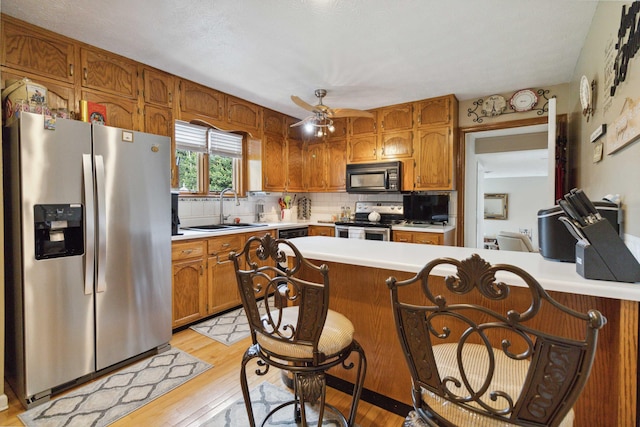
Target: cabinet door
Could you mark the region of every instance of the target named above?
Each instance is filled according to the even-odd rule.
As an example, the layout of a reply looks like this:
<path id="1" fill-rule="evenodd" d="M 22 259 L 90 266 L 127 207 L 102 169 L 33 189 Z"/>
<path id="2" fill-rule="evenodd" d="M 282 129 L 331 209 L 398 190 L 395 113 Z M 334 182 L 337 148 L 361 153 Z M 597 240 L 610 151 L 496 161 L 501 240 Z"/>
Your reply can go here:
<path id="1" fill-rule="evenodd" d="M 192 259 L 179 261 L 174 261 L 172 267 L 173 280 L 172 281 L 173 293 L 172 314 L 173 318 L 172 325 L 173 328 L 190 323 L 204 317 L 206 313 L 204 262 L 203 258 Z"/>
<path id="2" fill-rule="evenodd" d="M 440 126 L 449 125 L 451 122 L 451 96 L 446 96 L 417 102 L 417 116 L 418 126 Z"/>
<path id="3" fill-rule="evenodd" d="M 384 132 L 381 137 L 380 150 L 380 154 L 379 158 L 385 160 L 407 158 L 413 157 L 413 132 L 409 131 L 404 131 L 402 132 Z"/>
<path id="4" fill-rule="evenodd" d="M 326 153 L 327 151 L 326 173 L 327 183 L 326 190 L 331 191 L 346 191 L 346 140 L 334 140 L 327 143 Z"/>
<path id="5" fill-rule="evenodd" d="M 174 85 L 173 76 L 169 74 L 151 68 L 143 67 L 142 74 L 143 74 L 144 90 L 143 96 L 145 103 L 149 103 L 165 107 L 172 108 L 173 98 L 173 91 Z"/>
<path id="6" fill-rule="evenodd" d="M 145 120 L 144 132 L 166 136 L 173 138 L 173 128 L 172 109 L 160 107 L 150 105 L 146 105 L 144 111 L 144 122 Z"/>
<path id="7" fill-rule="evenodd" d="M 262 161 L 263 173 L 263 191 L 284 191 L 286 186 L 286 147 L 284 135 L 279 134 L 265 133 L 263 136 L 263 157 Z"/>
<path id="8" fill-rule="evenodd" d="M 142 130 L 138 118 L 138 112 L 137 101 L 121 97 L 113 96 L 98 92 L 86 91 L 82 91 L 82 99 L 89 101 L 98 103 L 106 106 L 107 114 L 106 121 L 107 125 L 132 130 Z"/>
<path id="9" fill-rule="evenodd" d="M 16 74 L 11 70 L 7 71 L 6 67 L 2 67 L 2 82 L 1 86 L 4 91 L 6 80 L 18 80 L 27 77 L 35 83 L 43 85 L 47 88 L 47 104 L 50 109 L 65 108 L 69 111 L 71 118 L 75 117 L 75 113 L 77 106 L 75 99 L 75 91 L 73 86 L 54 80 L 34 75 L 22 73 Z"/>
<path id="10" fill-rule="evenodd" d="M 344 140 L 347 136 L 348 131 L 347 118 L 334 118 L 333 121 L 334 131 L 329 134 L 327 138 L 334 139 L 339 138 Z"/>
<path id="11" fill-rule="evenodd" d="M 416 190 L 449 190 L 453 189 L 453 144 L 450 127 L 446 127 L 418 131 L 418 135 L 415 159 L 415 175 L 414 177 Z"/>
<path id="12" fill-rule="evenodd" d="M 261 118 L 261 109 L 256 105 L 244 100 L 227 95 L 226 97 L 227 113 L 227 122 L 231 125 L 231 129 L 236 130 L 245 130 L 256 135 L 260 128 Z"/>
<path id="13" fill-rule="evenodd" d="M 295 139 L 288 139 L 286 144 L 287 148 L 287 183 L 286 187 L 288 191 L 294 192 L 299 191 L 304 191 L 303 178 L 303 154 L 304 146 L 303 141 Z"/>
<path id="14" fill-rule="evenodd" d="M 326 183 L 325 172 L 326 174 L 325 158 L 326 154 L 324 142 L 315 142 L 313 143 L 309 143 L 305 151 L 305 186 L 308 191 L 324 191 L 326 187 Z"/>
<path id="15" fill-rule="evenodd" d="M 1 41 L 2 47 L 2 64 L 12 68 L 72 84 L 75 82 L 74 65 L 76 46 L 72 41 L 68 41 L 58 35 L 31 27 L 26 28 L 20 24 L 12 22 L 9 18 L 3 16 Z"/>
<path id="16" fill-rule="evenodd" d="M 354 117 L 349 119 L 349 135 L 352 136 L 370 135 L 375 134 L 377 129 L 376 122 L 376 113 L 374 112 L 374 118 L 362 117 Z"/>
<path id="17" fill-rule="evenodd" d="M 81 50 L 81 58 L 82 70 L 81 83 L 83 87 L 97 90 L 132 99 L 137 97 L 138 93 L 137 82 L 137 63 L 122 57 L 110 54 L 104 51 L 91 49 L 82 47 Z"/>
<path id="18" fill-rule="evenodd" d="M 350 163 L 369 162 L 378 160 L 377 136 L 373 134 L 371 135 L 355 137 L 350 137 L 347 148 L 348 162 Z"/>
<path id="19" fill-rule="evenodd" d="M 181 80 L 179 85 L 180 91 L 180 112 L 197 117 L 205 119 L 222 121 L 223 117 L 224 97 L 222 93 L 198 84 L 185 80 Z M 184 118 L 181 116 L 182 119 L 190 120 L 190 118 Z"/>
<path id="20" fill-rule="evenodd" d="M 235 273 L 234 265 L 232 261 L 228 259 L 228 253 L 208 258 L 208 314 L 214 314 L 237 306 L 241 304 Z"/>
<path id="21" fill-rule="evenodd" d="M 392 132 L 404 130 L 411 130 L 413 127 L 413 105 L 409 103 L 407 104 L 402 104 L 390 107 L 381 108 L 378 113 L 379 129 L 383 132 Z"/>
<path id="22" fill-rule="evenodd" d="M 284 135 L 285 133 L 285 117 L 283 114 L 267 109 L 263 109 L 263 131 L 266 133 L 271 133 L 275 134 Z"/>

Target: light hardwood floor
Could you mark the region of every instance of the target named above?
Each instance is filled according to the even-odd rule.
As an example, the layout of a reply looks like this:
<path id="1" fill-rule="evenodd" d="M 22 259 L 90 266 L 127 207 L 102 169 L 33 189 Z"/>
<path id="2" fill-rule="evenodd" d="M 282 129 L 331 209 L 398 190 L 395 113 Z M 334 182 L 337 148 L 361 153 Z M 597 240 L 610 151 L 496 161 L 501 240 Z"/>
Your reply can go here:
<path id="1" fill-rule="evenodd" d="M 231 346 L 226 346 L 187 328 L 173 335 L 171 345 L 213 365 L 209 370 L 113 424 L 113 427 L 138 426 L 172 426 L 193 427 L 198 426 L 238 399 L 242 398 L 239 382 L 239 372 L 242 355 L 250 343 L 249 337 Z M 402 426 L 404 418 L 361 400 L 358 408 L 357 423 L 362 427 L 373 427 Z M 23 426 L 17 416 L 24 411 L 9 386 L 5 382 L 5 391 L 9 398 L 9 409 L 0 413 L 0 426 Z M 350 396 L 328 387 L 327 400 L 347 415 L 350 402 Z M 250 387 L 259 385 L 262 381 L 268 381 L 283 387 L 280 377 L 280 371 L 273 369 L 264 377 L 250 375 L 248 379 L 254 383 Z"/>

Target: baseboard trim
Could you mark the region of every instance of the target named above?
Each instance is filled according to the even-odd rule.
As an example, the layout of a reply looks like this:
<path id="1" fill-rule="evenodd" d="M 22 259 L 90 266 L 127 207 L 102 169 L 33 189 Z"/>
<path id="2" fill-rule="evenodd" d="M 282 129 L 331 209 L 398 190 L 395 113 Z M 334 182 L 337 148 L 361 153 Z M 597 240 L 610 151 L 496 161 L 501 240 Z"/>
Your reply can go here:
<path id="1" fill-rule="evenodd" d="M 362 392 L 361 399 L 362 400 L 403 417 L 406 417 L 413 407 L 404 403 L 365 388 Z M 327 385 L 345 393 L 351 394 L 353 388 L 353 384 L 349 382 L 331 375 L 326 375 Z M 409 394 L 412 391 L 408 390 Z"/>

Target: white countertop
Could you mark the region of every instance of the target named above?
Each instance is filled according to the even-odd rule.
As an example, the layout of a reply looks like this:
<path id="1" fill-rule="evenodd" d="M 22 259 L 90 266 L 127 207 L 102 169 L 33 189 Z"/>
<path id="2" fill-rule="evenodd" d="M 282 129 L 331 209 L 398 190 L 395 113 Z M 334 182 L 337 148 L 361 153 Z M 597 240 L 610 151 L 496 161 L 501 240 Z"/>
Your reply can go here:
<path id="1" fill-rule="evenodd" d="M 172 241 L 189 240 L 189 239 L 213 237 L 217 236 L 251 232 L 263 230 L 284 229 L 288 229 L 302 227 L 307 227 L 308 224 L 304 223 L 294 223 L 278 222 L 276 223 L 255 223 L 260 225 L 256 226 L 238 227 L 231 227 L 223 229 L 219 229 L 208 231 L 204 231 L 192 230 L 180 228 L 178 232 L 182 234 L 172 236 Z"/>
<path id="2" fill-rule="evenodd" d="M 449 257 L 461 260 L 476 252 L 490 264 L 506 263 L 520 267 L 536 278 L 546 290 L 627 300 L 640 301 L 640 283 L 627 283 L 584 279 L 577 273 L 575 264 L 547 261 L 538 253 L 531 253 L 433 245 L 421 245 L 408 243 L 350 239 L 340 239 L 318 236 L 296 238 L 292 241 L 305 257 L 310 259 L 417 273 L 427 262 L 440 257 Z M 509 273 L 504 272 L 496 276 L 498 280 L 509 281 L 515 285 L 525 286 L 523 282 Z M 434 274 L 443 276 L 456 273 L 452 266 L 439 266 L 433 270 Z"/>

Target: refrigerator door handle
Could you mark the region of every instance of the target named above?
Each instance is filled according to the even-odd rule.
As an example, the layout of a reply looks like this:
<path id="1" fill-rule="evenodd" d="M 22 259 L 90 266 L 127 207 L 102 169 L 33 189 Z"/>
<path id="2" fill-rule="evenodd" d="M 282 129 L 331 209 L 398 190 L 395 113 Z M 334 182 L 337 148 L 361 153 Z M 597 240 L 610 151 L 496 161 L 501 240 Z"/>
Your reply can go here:
<path id="1" fill-rule="evenodd" d="M 84 197 L 85 205 L 85 266 L 84 293 L 90 296 L 93 292 L 93 288 L 95 268 L 95 255 L 94 251 L 95 245 L 95 222 L 94 199 L 94 193 L 92 167 L 92 160 L 90 154 L 82 154 L 83 170 Z"/>
<path id="2" fill-rule="evenodd" d="M 97 227 L 98 231 L 97 244 L 97 281 L 96 292 L 102 292 L 106 291 L 106 229 L 106 207 L 105 184 L 105 175 L 104 160 L 102 155 L 95 155 L 96 177 L 97 212 Z"/>

